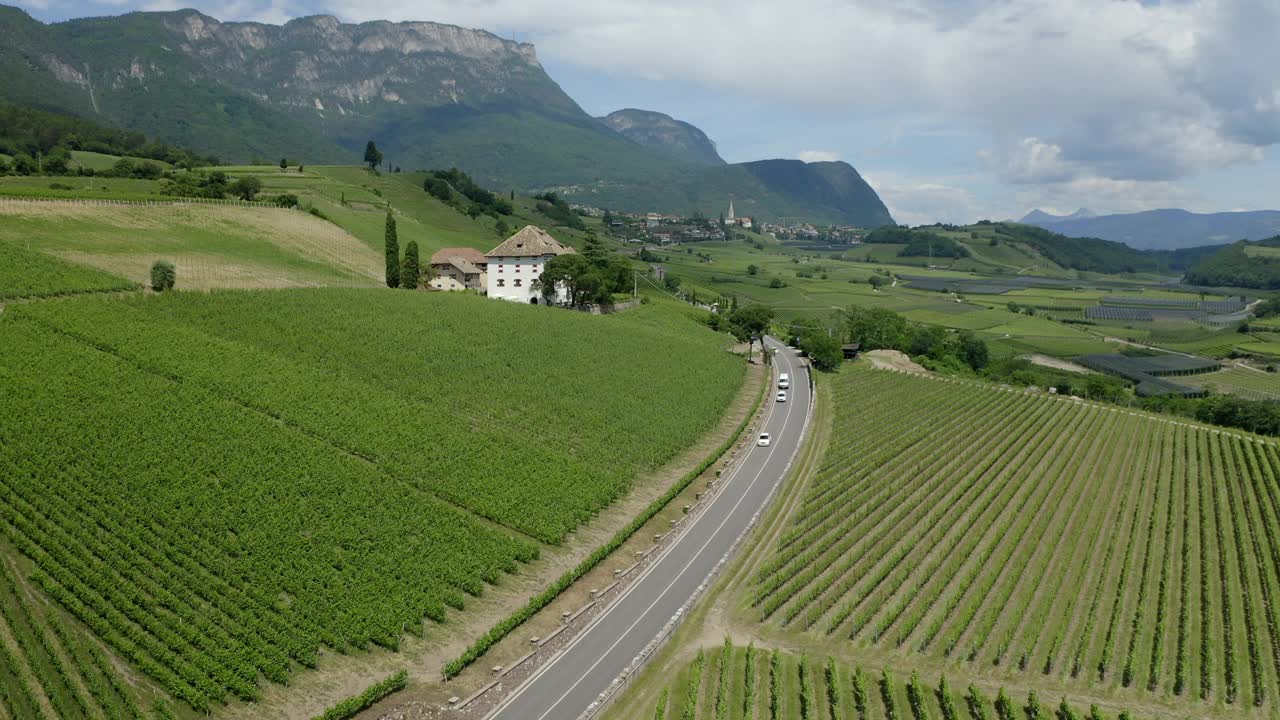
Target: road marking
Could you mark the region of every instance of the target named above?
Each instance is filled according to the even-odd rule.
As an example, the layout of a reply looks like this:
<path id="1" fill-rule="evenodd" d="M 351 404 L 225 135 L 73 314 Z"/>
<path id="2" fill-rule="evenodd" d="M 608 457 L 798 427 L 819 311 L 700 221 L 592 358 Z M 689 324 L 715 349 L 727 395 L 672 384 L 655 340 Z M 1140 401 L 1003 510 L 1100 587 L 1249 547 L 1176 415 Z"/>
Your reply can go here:
<path id="1" fill-rule="evenodd" d="M 710 543 L 716 539 L 763 474 L 777 447 L 770 445 L 759 470 L 717 527 L 676 576 L 623 633 L 598 658 L 537 720 L 545 720 L 571 692 L 587 678 L 652 610 L 700 557 Z M 627 597 L 682 543 L 688 532 L 692 530 L 693 526 L 655 562 L 602 614 L 549 663 L 538 671 L 486 717 L 494 717 L 502 713 L 544 674 L 551 669 L 616 610 Z M 788 403 L 782 422 L 783 429 L 790 423 L 792 403 Z M 795 372 L 790 355 L 783 353 L 789 373 Z M 773 415 L 771 411 L 763 424 L 767 426 Z M 752 447 L 743 460 L 751 457 Z M 792 454 L 799 450 L 798 443 Z M 738 476 L 736 467 L 733 477 Z"/>

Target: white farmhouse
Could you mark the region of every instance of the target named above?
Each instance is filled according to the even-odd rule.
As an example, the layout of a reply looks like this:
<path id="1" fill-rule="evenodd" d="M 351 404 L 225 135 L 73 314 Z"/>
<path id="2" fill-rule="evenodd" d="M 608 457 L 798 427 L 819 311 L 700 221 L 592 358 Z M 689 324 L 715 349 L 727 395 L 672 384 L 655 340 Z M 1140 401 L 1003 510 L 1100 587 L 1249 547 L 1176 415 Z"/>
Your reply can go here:
<path id="1" fill-rule="evenodd" d="M 573 253 L 573 249 L 561 243 L 539 228 L 528 225 L 486 254 L 487 266 L 487 294 L 491 298 L 534 304 L 541 304 L 545 302 L 535 283 L 545 268 L 546 262 L 559 255 Z M 567 292 L 562 288 L 557 288 L 556 303 L 567 302 Z"/>

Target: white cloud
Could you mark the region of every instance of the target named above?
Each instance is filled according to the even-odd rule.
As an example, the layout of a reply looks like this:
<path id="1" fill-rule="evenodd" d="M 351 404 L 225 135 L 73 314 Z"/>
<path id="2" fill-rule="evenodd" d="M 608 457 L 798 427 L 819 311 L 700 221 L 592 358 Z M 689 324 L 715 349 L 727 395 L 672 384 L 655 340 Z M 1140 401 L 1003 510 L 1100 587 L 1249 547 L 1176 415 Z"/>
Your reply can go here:
<path id="1" fill-rule="evenodd" d="M 1022 183 L 1082 172 L 1121 179 L 1162 179 L 1188 176 L 1206 168 L 1256 160 L 1256 148 L 1280 141 L 1280 45 L 1273 38 L 1280 21 L 1280 4 L 1272 0 L 1199 0 L 1195 2 L 1140 3 L 1135 0 L 1003 0 L 996 2 L 937 0 L 794 0 L 784 4 L 766 0 L 650 0 L 644 3 L 604 0 L 584 5 L 553 0 L 494 0 L 460 3 L 445 0 L 370 0 L 338 12 L 352 19 L 424 18 L 526 33 L 544 54 L 614 74 L 691 81 L 722 91 L 749 94 L 767 103 L 790 103 L 817 110 L 930 112 L 989 133 L 997 145 L 1012 146 L 1034 136 L 1041 144 L 1033 165 L 1011 168 Z"/>
<path id="2" fill-rule="evenodd" d="M 1205 206 L 1204 199 L 1197 193 L 1170 181 L 1119 180 L 1094 176 L 1076 178 L 1065 182 L 1025 188 L 1014 193 L 1015 203 L 1003 217 L 1010 218 L 1019 217 L 1026 209 L 1039 208 L 1055 214 L 1067 214 L 1082 206 L 1100 214 L 1133 212 L 1165 208 L 1182 208 L 1197 211 L 1205 211 L 1214 209 Z"/>
<path id="3" fill-rule="evenodd" d="M 1280 22 L 1280 0 L 789 0 L 597 0 L 588 4 L 553 0 L 367 0 L 353 5 L 329 0 L 186 0 L 219 17 L 270 20 L 327 9 L 345 20 L 429 20 L 482 28 L 537 43 L 540 55 L 614 77 L 676 80 L 704 87 L 712 93 L 832 117 L 883 116 L 885 126 L 910 117 L 944 118 L 938 130 L 978 135 L 991 150 L 974 165 L 1015 186 L 1084 187 L 1080 181 L 1115 180 L 1137 192 L 1218 169 L 1259 161 L 1262 149 L 1280 140 L 1280 44 L 1274 37 Z M 29 5 L 70 5 L 74 0 L 24 0 Z M 858 163 L 849 147 L 827 151 Z M 793 133 L 805 143 L 802 120 Z M 889 143 L 896 154 L 913 152 Z M 132 0 L 167 4 L 177 0 Z M 957 170 L 934 168 L 939 176 Z"/>
<path id="4" fill-rule="evenodd" d="M 980 214 L 978 198 L 967 186 L 973 183 L 974 178 L 921 178 L 888 171 L 862 172 L 864 178 L 880 196 L 898 223 L 909 225 L 931 224 L 935 222 L 958 223 L 969 223 L 977 219 Z"/>
<path id="5" fill-rule="evenodd" d="M 840 156 L 837 152 L 818 150 L 802 150 L 797 155 L 797 159 L 807 163 L 812 162 L 832 162 L 840 160 Z"/>

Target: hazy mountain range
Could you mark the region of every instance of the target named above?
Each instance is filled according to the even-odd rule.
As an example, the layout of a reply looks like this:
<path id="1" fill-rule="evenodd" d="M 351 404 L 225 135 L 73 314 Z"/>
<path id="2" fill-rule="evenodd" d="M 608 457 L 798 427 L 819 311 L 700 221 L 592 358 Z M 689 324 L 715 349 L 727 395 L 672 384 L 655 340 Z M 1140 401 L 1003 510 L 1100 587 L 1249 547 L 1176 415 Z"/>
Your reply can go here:
<path id="1" fill-rule="evenodd" d="M 1137 249 L 1178 249 L 1231 243 L 1242 239 L 1259 240 L 1280 235 L 1280 211 L 1259 211 L 1200 214 L 1178 209 L 1166 209 L 1127 214 L 1097 215 L 1083 209 L 1069 216 L 1057 216 L 1035 209 L 1019 222 L 1044 228 L 1071 237 L 1092 237 L 1121 242 Z"/>
<path id="2" fill-rule="evenodd" d="M 232 161 L 289 159 L 309 163 L 358 163 L 366 140 L 375 139 L 390 165 L 410 169 L 458 166 L 492 189 L 556 189 L 571 201 L 626 210 L 719 214 L 732 198 L 739 213 L 769 219 L 793 217 L 874 227 L 893 221 L 882 201 L 851 166 L 844 163 L 807 164 L 792 160 L 726 165 L 702 130 L 659 113 L 625 109 L 602 120 L 589 115 L 543 70 L 532 45 L 505 40 L 487 32 L 428 22 L 345 24 L 330 16 L 303 17 L 281 25 L 221 22 L 196 11 L 152 12 L 42 24 L 16 8 L 0 6 L 0 101 L 79 115 Z"/>

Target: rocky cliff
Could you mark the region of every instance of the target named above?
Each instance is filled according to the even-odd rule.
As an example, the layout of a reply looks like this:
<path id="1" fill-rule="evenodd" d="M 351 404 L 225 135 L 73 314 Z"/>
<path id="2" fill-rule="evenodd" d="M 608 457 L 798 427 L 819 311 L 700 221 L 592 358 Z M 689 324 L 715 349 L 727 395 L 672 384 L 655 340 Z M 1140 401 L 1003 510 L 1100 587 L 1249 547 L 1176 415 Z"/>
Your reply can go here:
<path id="1" fill-rule="evenodd" d="M 722 165 L 726 162 L 719 156 L 714 143 L 702 130 L 688 123 L 677 120 L 663 113 L 634 109 L 623 109 L 612 113 L 600 120 L 625 137 L 641 145 L 652 149 L 680 162 L 710 165 Z"/>

